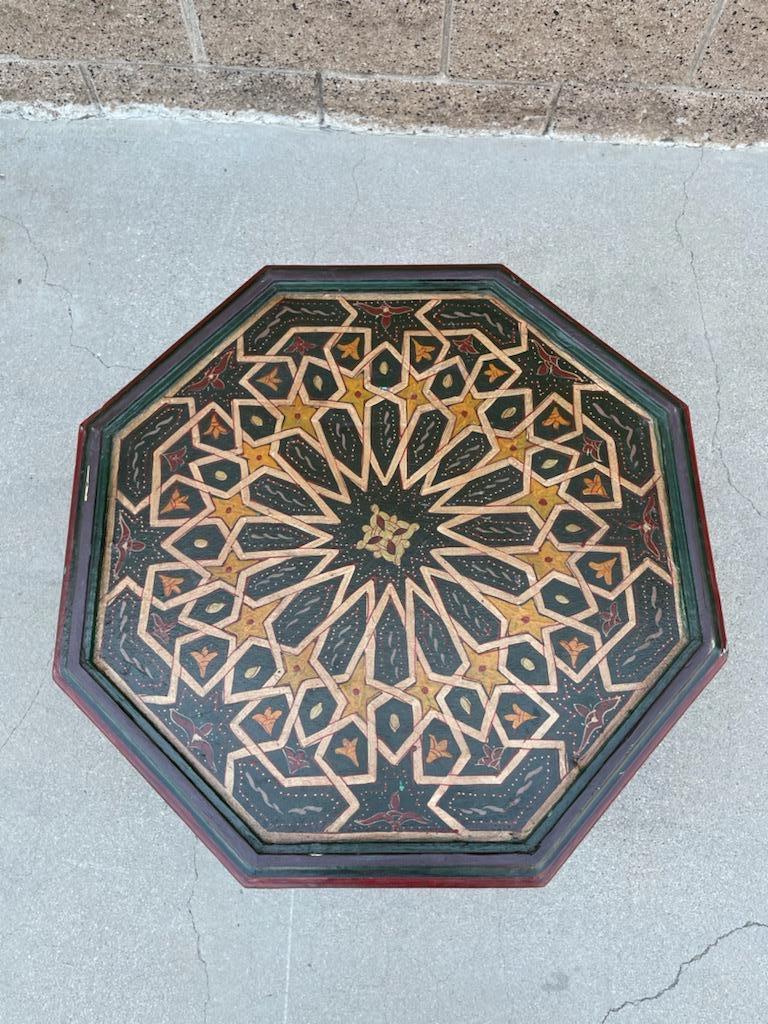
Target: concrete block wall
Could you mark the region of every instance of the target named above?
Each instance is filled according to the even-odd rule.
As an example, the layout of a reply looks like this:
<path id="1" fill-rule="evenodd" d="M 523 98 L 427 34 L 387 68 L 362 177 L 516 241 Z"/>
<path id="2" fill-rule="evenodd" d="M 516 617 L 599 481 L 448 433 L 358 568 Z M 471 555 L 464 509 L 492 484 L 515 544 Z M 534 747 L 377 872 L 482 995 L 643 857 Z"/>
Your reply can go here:
<path id="1" fill-rule="evenodd" d="M 232 113 L 246 111 L 298 118 L 321 124 L 350 124 L 395 129 L 612 136 L 746 145 L 768 139 L 768 2 L 764 0 L 339 0 L 5 0 L 0 0 L 0 101 L 85 106 L 99 113 L 121 105 L 148 104 Z"/>

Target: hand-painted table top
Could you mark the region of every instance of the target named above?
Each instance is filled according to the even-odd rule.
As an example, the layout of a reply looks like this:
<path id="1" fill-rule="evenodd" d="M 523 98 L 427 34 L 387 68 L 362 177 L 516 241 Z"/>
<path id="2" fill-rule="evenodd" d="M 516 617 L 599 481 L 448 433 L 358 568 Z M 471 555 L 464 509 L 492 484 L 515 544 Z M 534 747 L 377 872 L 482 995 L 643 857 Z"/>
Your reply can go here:
<path id="1" fill-rule="evenodd" d="M 505 270 L 491 268 L 266 269 L 83 427 L 56 676 L 246 884 L 392 883 L 527 884 L 546 881 L 615 792 L 722 661 L 724 642 L 684 407 Z"/>

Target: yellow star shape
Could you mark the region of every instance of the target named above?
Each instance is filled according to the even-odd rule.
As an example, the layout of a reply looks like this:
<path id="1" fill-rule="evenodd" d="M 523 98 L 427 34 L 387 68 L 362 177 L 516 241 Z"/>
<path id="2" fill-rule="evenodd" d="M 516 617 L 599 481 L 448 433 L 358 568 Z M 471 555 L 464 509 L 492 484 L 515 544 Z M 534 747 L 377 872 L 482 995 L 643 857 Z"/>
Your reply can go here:
<path id="1" fill-rule="evenodd" d="M 315 668 L 311 665 L 310 660 L 314 648 L 314 644 L 309 644 L 297 655 L 285 650 L 281 651 L 283 666 L 283 672 L 276 685 L 289 687 L 294 697 L 304 682 L 317 678 L 318 674 Z"/>
<path id="2" fill-rule="evenodd" d="M 536 580 L 540 580 L 552 572 L 558 572 L 572 576 L 573 574 L 568 566 L 568 560 L 573 552 L 561 551 L 550 540 L 545 540 L 539 549 L 534 552 L 515 552 L 515 558 L 531 566 L 534 571 Z"/>
<path id="3" fill-rule="evenodd" d="M 242 458 L 246 461 L 250 474 L 262 467 L 275 468 L 281 468 L 271 453 L 271 443 L 269 442 L 257 445 L 252 445 L 243 441 L 242 450 Z"/>
<path id="4" fill-rule="evenodd" d="M 364 412 L 366 403 L 376 395 L 367 388 L 362 380 L 349 380 L 345 382 L 345 390 L 341 397 L 336 400 L 354 407 L 362 423 L 364 420 Z"/>
<path id="5" fill-rule="evenodd" d="M 453 414 L 454 418 L 449 439 L 450 440 L 460 432 L 470 426 L 476 426 L 482 429 L 483 425 L 479 418 L 478 407 L 485 399 L 476 399 L 469 391 L 461 401 L 448 406 L 449 411 Z"/>
<path id="6" fill-rule="evenodd" d="M 377 697 L 381 695 L 382 691 L 369 685 L 367 681 L 366 657 L 362 655 L 358 661 L 352 673 L 348 679 L 337 684 L 340 689 L 345 700 L 344 715 L 354 714 L 365 721 L 367 714 L 368 705 Z"/>
<path id="7" fill-rule="evenodd" d="M 431 382 L 433 378 L 429 377 L 420 379 L 410 378 L 405 388 L 398 395 L 406 401 L 406 417 L 409 422 L 417 414 L 420 409 L 431 407 L 430 397 L 425 393 L 425 389 Z"/>
<path id="8" fill-rule="evenodd" d="M 244 503 L 239 493 L 225 498 L 212 497 L 214 508 L 209 514 L 209 518 L 216 518 L 224 522 L 229 530 L 242 519 L 259 517 L 260 513 Z"/>
<path id="9" fill-rule="evenodd" d="M 558 485 L 544 485 L 532 476 L 529 492 L 513 500 L 513 504 L 527 506 L 534 510 L 542 519 L 546 520 L 554 508 L 567 503 L 567 499 L 561 496 L 558 489 Z"/>
<path id="10" fill-rule="evenodd" d="M 291 403 L 281 407 L 283 417 L 282 430 L 298 429 L 319 441 L 317 429 L 311 418 L 318 413 L 319 407 L 304 403 L 302 399 L 297 395 Z"/>
<path id="11" fill-rule="evenodd" d="M 234 586 L 237 584 L 240 574 L 245 571 L 256 566 L 262 559 L 242 559 L 231 549 L 224 562 L 219 565 L 205 565 L 206 570 L 212 578 Z"/>
<path id="12" fill-rule="evenodd" d="M 528 438 L 526 429 L 511 437 L 496 434 L 494 439 L 498 447 L 498 451 L 493 456 L 486 465 L 512 458 L 519 463 L 524 463 L 526 453 L 529 449 L 537 447 L 537 443 Z"/>
<path id="13" fill-rule="evenodd" d="M 243 599 L 237 618 L 232 622 L 222 626 L 223 630 L 235 638 L 237 648 L 251 639 L 259 639 L 268 640 L 265 622 L 281 602 L 282 599 L 277 599 L 255 607 Z"/>
<path id="14" fill-rule="evenodd" d="M 482 686 L 489 698 L 496 687 L 504 685 L 511 685 L 511 681 L 499 670 L 499 652 L 498 648 L 483 652 L 478 652 L 464 645 L 464 651 L 468 664 L 467 669 L 463 671 L 462 676 L 465 680 L 478 683 Z"/>
<path id="15" fill-rule="evenodd" d="M 544 629 L 555 624 L 555 620 L 539 612 L 533 599 L 529 600 L 518 605 L 489 594 L 484 594 L 485 599 L 491 603 L 501 614 L 506 621 L 506 636 L 529 635 L 540 641 Z"/>
<path id="16" fill-rule="evenodd" d="M 446 684 L 431 679 L 417 658 L 416 663 L 415 680 L 407 689 L 408 696 L 416 699 L 420 703 L 422 717 L 432 710 L 437 711 L 441 710 L 436 700 L 437 695 Z"/>

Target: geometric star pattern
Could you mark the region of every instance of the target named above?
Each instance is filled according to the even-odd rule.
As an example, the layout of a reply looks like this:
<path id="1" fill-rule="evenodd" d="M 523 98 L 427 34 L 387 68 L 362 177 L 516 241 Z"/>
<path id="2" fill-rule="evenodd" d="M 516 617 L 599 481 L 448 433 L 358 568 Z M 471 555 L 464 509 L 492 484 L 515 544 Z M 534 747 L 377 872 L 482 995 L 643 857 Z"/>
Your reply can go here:
<path id="1" fill-rule="evenodd" d="M 275 295 L 118 432 L 114 439 L 97 612 L 95 662 L 254 832 L 270 841 L 475 839 L 489 842 L 525 838 L 579 778 L 686 642 L 681 592 L 656 431 L 648 414 L 493 295 L 435 292 Z"/>

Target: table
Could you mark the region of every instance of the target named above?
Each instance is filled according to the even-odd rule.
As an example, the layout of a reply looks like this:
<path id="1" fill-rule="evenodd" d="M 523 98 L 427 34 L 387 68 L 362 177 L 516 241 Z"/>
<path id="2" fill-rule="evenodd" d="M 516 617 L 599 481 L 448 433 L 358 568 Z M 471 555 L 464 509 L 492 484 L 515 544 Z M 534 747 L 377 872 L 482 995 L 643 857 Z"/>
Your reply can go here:
<path id="1" fill-rule="evenodd" d="M 545 884 L 725 658 L 725 638 L 697 476 L 686 406 L 502 266 L 267 268 L 260 272 L 81 426 L 54 675 L 58 681 L 245 885 L 528 885 Z"/>

